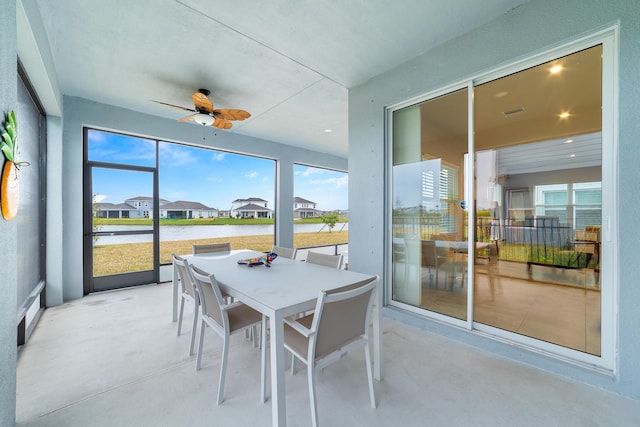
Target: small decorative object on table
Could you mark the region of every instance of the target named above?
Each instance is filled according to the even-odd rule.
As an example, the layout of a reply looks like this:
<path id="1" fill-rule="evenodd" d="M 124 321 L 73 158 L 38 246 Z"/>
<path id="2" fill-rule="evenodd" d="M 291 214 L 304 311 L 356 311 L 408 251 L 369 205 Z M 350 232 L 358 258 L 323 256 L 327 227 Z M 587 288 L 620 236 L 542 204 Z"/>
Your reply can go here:
<path id="1" fill-rule="evenodd" d="M 263 265 L 267 267 L 271 266 L 272 261 L 276 259 L 278 255 L 272 252 L 268 252 L 263 255 L 262 256 L 248 259 L 240 260 L 237 261 L 238 264 L 245 265 L 252 267 L 258 265 Z"/>

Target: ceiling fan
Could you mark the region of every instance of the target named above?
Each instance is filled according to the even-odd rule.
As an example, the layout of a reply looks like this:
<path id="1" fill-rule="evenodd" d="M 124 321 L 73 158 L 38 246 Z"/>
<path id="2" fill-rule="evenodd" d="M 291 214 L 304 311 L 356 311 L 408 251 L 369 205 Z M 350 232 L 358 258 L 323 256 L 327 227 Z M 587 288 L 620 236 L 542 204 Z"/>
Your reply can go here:
<path id="1" fill-rule="evenodd" d="M 230 129 L 232 126 L 231 120 L 245 120 L 251 116 L 249 112 L 239 109 L 214 109 L 212 101 L 208 97 L 210 91 L 206 89 L 198 89 L 198 91 L 192 94 L 192 99 L 195 109 L 188 108 L 159 101 L 152 101 L 154 102 L 174 108 L 196 113 L 178 120 L 180 122 L 194 122 L 203 125 L 211 125 L 220 129 Z"/>

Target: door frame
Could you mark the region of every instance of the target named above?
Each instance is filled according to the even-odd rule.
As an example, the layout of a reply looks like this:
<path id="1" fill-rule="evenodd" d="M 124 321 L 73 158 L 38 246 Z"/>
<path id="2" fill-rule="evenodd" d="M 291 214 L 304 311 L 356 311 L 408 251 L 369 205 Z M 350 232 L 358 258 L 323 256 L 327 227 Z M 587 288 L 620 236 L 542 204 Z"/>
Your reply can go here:
<path id="1" fill-rule="evenodd" d="M 159 197 L 157 163 L 155 167 L 142 166 L 92 161 L 85 159 L 83 186 L 83 219 L 83 292 L 85 296 L 90 293 L 158 282 L 159 272 L 160 246 L 159 241 Z M 93 211 L 92 185 L 94 168 L 152 173 L 153 209 L 152 230 L 130 231 L 114 231 L 101 234 L 115 235 L 152 234 L 153 270 L 142 271 L 104 276 L 97 278 L 93 276 L 93 238 L 102 232 L 94 232 L 92 219 Z"/>

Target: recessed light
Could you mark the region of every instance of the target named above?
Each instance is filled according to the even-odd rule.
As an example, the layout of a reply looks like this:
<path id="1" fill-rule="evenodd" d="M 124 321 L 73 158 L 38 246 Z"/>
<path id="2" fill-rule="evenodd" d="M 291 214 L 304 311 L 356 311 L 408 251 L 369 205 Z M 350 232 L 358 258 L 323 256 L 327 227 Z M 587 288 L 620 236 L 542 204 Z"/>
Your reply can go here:
<path id="1" fill-rule="evenodd" d="M 576 157 L 576 155 L 574 154 L 570 154 L 569 157 L 572 158 Z"/>
<path id="2" fill-rule="evenodd" d="M 506 91 L 502 91 L 497 93 L 493 96 L 496 98 L 500 98 L 504 97 L 508 95 L 508 92 Z"/>
<path id="3" fill-rule="evenodd" d="M 574 140 L 572 139 L 568 139 L 564 141 L 565 144 L 569 144 L 574 142 Z"/>
<path id="4" fill-rule="evenodd" d="M 558 115 L 561 119 L 566 119 L 570 117 L 570 113 L 568 112 L 563 112 Z"/>
<path id="5" fill-rule="evenodd" d="M 324 132 L 327 133 L 331 133 L 332 131 L 332 129 L 325 129 Z"/>
<path id="6" fill-rule="evenodd" d="M 549 71 L 551 74 L 555 74 L 559 73 L 563 69 L 562 65 L 558 64 L 553 66 L 549 69 Z"/>

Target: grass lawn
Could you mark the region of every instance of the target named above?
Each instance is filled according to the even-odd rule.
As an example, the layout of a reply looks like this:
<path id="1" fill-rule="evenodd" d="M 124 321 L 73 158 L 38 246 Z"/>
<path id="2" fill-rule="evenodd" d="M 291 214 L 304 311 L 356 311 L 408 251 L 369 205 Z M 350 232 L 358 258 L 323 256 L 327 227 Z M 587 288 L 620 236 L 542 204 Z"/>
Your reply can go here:
<path id="1" fill-rule="evenodd" d="M 94 276 L 100 276 L 137 271 L 151 270 L 153 266 L 152 243 L 137 243 L 106 245 L 98 245 L 94 247 Z M 230 242 L 232 250 L 239 249 L 250 249 L 258 251 L 267 251 L 273 246 L 274 235 L 255 235 L 251 236 L 243 236 L 160 242 L 160 263 L 171 263 L 171 253 L 182 254 L 188 254 L 192 252 L 192 245 L 213 243 Z M 348 231 L 335 231 L 331 232 L 322 232 L 298 233 L 294 234 L 294 246 L 298 248 L 339 244 L 346 244 L 348 240 Z"/>

